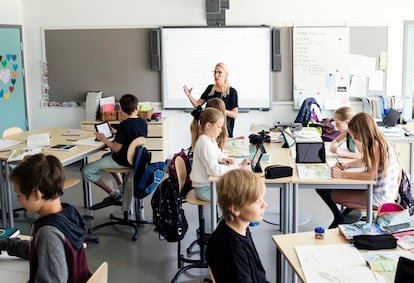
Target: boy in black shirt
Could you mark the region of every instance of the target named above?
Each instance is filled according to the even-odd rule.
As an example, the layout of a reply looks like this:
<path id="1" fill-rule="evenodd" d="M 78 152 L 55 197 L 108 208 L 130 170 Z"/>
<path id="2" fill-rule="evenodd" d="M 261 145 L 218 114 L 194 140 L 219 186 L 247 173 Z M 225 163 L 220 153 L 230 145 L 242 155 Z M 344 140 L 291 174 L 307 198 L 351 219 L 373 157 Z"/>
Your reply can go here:
<path id="1" fill-rule="evenodd" d="M 223 214 L 223 219 L 216 228 L 209 240 L 206 254 L 208 263 L 217 283 L 241 282 L 245 283 L 252 282 L 258 283 L 267 282 L 265 271 L 262 264 L 256 249 L 249 230 L 249 224 L 252 222 L 257 222 L 262 220 L 267 203 L 263 199 L 266 190 L 263 181 L 257 175 L 250 171 L 243 169 L 235 169 L 224 174 L 219 180 L 217 184 L 218 202 Z"/>

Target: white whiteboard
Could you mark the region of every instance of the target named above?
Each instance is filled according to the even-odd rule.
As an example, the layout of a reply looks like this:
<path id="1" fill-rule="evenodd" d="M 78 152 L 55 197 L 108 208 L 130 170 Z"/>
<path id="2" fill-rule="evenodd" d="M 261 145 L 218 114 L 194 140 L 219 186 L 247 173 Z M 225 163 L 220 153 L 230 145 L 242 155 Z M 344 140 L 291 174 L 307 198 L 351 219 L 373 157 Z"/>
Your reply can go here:
<path id="1" fill-rule="evenodd" d="M 214 84 L 213 70 L 217 62 L 224 62 L 230 69 L 229 79 L 230 85 L 236 89 L 238 93 L 239 108 L 262 109 L 271 109 L 271 32 L 269 27 L 252 27 L 198 28 L 184 27 L 180 28 L 166 27 L 161 29 L 162 90 L 162 98 L 163 108 L 177 109 L 186 108 L 193 108 L 183 90 L 183 84 L 193 88 L 192 94 L 197 100 L 209 84 Z"/>
<path id="2" fill-rule="evenodd" d="M 315 97 L 321 106 L 327 109 L 334 109 L 341 105 L 346 104 L 348 98 L 347 94 L 349 87 L 349 73 L 348 69 L 349 63 L 349 27 L 295 27 L 293 30 L 293 68 L 294 96 L 295 108 L 299 108 L 305 98 L 310 97 Z"/>

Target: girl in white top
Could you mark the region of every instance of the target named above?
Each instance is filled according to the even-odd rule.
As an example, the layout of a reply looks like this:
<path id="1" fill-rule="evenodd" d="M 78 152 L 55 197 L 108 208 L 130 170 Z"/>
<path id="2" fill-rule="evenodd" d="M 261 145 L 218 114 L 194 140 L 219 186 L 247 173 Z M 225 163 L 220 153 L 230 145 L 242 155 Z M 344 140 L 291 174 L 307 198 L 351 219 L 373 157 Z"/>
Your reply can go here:
<path id="1" fill-rule="evenodd" d="M 249 159 L 244 159 L 240 164 L 236 164 L 233 158 L 230 158 L 221 152 L 216 140 L 221 133 L 224 122 L 223 114 L 215 108 L 209 107 L 204 110 L 200 115 L 199 120 L 199 127 L 198 131 L 193 131 L 192 135 L 197 137 L 193 153 L 193 161 L 190 176 L 197 198 L 208 201 L 210 201 L 211 192 L 210 191 L 210 184 L 208 180 L 208 176 L 220 176 L 231 169 L 242 168 L 251 163 Z"/>

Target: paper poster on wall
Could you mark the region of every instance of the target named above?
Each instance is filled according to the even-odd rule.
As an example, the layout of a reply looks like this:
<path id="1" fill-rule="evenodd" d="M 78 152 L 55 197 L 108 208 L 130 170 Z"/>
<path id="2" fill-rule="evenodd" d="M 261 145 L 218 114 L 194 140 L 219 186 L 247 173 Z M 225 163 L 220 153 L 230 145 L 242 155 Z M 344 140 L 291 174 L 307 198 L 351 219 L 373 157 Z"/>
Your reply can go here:
<path id="1" fill-rule="evenodd" d="M 293 30 L 293 57 L 294 105 L 297 110 L 305 98 L 313 96 L 322 104 L 326 102 L 326 106 L 321 105 L 323 108 L 330 107 L 336 108 L 340 106 L 339 102 L 344 100 L 348 94 L 349 84 L 349 27 L 295 27 Z"/>

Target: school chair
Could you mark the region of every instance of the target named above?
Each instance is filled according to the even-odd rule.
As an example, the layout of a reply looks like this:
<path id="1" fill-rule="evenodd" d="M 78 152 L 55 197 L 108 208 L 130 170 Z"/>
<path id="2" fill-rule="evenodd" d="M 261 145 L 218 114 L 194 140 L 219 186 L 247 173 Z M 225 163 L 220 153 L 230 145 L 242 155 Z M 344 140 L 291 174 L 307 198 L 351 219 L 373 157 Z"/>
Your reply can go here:
<path id="1" fill-rule="evenodd" d="M 2 134 L 2 138 L 5 138 L 11 135 L 18 134 L 18 133 L 22 133 L 24 131 L 21 128 L 17 127 L 12 127 L 5 129 Z"/>
<path id="2" fill-rule="evenodd" d="M 205 232 L 205 221 L 203 213 L 203 206 L 209 206 L 210 202 L 197 199 L 194 190 L 191 190 L 187 193 L 185 201 L 190 204 L 198 206 L 198 213 L 199 227 L 197 231 L 197 239 L 190 246 L 187 250 L 189 254 L 193 245 L 198 244 L 200 248 L 200 259 L 190 259 L 185 257 L 181 253 L 181 241 L 178 241 L 177 255 L 178 257 L 178 270 L 171 282 L 175 283 L 181 275 L 183 273 L 190 269 L 195 268 L 207 268 L 206 255 L 205 255 L 207 244 L 207 240 L 208 236 Z M 180 194 L 186 179 L 187 174 L 187 170 L 183 158 L 178 155 L 175 160 L 175 166 L 177 174 L 179 190 Z M 189 264 L 184 266 L 184 263 L 189 263 Z"/>
<path id="3" fill-rule="evenodd" d="M 108 281 L 108 264 L 107 262 L 103 262 L 92 275 L 87 281 L 86 283 L 107 283 Z"/>
<path id="4" fill-rule="evenodd" d="M 143 218 L 143 199 L 134 198 L 134 207 L 130 207 L 127 209 L 123 208 L 123 217 L 121 218 L 117 217 L 111 213 L 109 216 L 110 221 L 95 226 L 88 229 L 88 233 L 92 233 L 97 230 L 106 226 L 119 225 L 132 227 L 134 231 L 132 238 L 133 242 L 137 240 L 138 229 L 138 225 L 145 224 L 152 224 L 152 221 L 145 221 Z M 139 137 L 133 140 L 128 148 L 127 155 L 127 160 L 131 166 L 127 168 L 110 168 L 103 170 L 104 172 L 115 173 L 121 173 L 123 176 L 124 194 L 125 192 L 125 187 L 129 182 L 133 182 L 133 178 L 130 178 L 135 174 L 133 166 L 136 154 L 138 147 L 143 146 L 145 142 L 145 137 Z M 129 216 L 133 210 L 135 213 L 135 220 L 129 218 Z M 122 201 L 117 201 L 112 204 L 119 205 L 123 205 Z M 125 194 L 124 197 L 125 200 Z"/>

